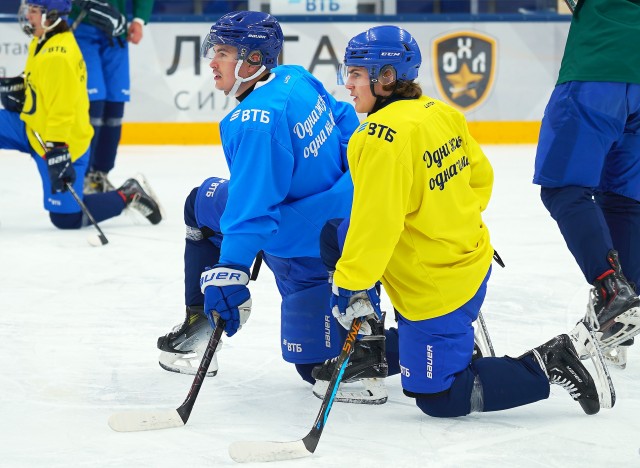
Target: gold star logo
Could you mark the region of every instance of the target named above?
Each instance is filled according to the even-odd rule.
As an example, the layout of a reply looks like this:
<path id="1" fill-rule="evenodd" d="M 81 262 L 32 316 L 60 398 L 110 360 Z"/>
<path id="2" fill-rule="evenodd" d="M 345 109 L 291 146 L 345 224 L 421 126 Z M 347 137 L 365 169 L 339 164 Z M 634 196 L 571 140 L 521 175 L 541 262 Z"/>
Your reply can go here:
<path id="1" fill-rule="evenodd" d="M 463 63 L 458 73 L 446 75 L 446 78 L 451 85 L 448 90 L 451 94 L 451 98 L 454 99 L 467 95 L 473 99 L 477 99 L 476 83 L 483 79 L 483 75 L 481 74 L 472 73 L 468 67 L 467 63 Z"/>

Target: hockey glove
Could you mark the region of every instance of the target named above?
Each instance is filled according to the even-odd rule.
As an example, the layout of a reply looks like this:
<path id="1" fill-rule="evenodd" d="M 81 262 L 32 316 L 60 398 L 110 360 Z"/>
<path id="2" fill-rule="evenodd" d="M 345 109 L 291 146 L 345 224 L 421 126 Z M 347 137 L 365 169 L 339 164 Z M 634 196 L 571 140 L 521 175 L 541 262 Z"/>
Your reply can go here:
<path id="1" fill-rule="evenodd" d="M 365 317 L 373 315 L 378 321 L 382 315 L 380 307 L 380 299 L 374 284 L 370 289 L 354 291 L 341 288 L 334 284 L 332 286 L 332 296 L 330 301 L 330 305 L 332 309 L 332 314 L 345 329 L 349 330 L 354 319 L 360 317 Z M 360 334 L 365 335 L 370 335 L 372 331 L 370 325 L 364 321 L 360 329 Z"/>
<path id="2" fill-rule="evenodd" d="M 51 193 L 65 192 L 67 190 L 66 183 L 73 184 L 76 179 L 76 175 L 68 149 L 68 145 L 64 143 L 48 142 L 46 144 L 47 151 L 45 157 L 48 169 L 51 185 Z"/>
<path id="3" fill-rule="evenodd" d="M 21 112 L 25 101 L 25 89 L 24 74 L 17 77 L 4 77 L 0 78 L 0 101 L 5 109 L 12 112 Z"/>
<path id="4" fill-rule="evenodd" d="M 247 287 L 249 280 L 249 269 L 243 266 L 235 265 L 218 265 L 206 270 L 202 273 L 200 281 L 201 290 L 204 295 L 204 311 L 212 327 L 216 328 L 216 319 L 220 316 L 225 322 L 225 331 L 228 336 L 234 335 L 248 319 L 251 311 L 251 302 L 250 293 Z"/>
<path id="5" fill-rule="evenodd" d="M 122 35 L 126 29 L 126 17 L 105 0 L 76 0 L 75 3 L 78 7 L 87 12 L 87 20 L 93 25 L 104 32 L 107 36 L 116 37 Z"/>

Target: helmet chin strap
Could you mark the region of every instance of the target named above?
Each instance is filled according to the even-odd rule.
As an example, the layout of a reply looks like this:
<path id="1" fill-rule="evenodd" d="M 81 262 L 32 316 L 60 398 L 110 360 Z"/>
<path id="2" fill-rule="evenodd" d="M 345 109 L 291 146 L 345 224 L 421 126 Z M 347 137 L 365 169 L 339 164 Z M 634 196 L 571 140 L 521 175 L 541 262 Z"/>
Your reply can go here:
<path id="1" fill-rule="evenodd" d="M 46 26 L 47 17 L 46 12 L 42 14 L 41 21 L 41 25 L 46 33 L 47 32 L 48 32 L 57 26 L 62 20 L 60 17 L 57 17 L 54 22 L 50 25 Z"/>
<path id="2" fill-rule="evenodd" d="M 250 81 L 256 78 L 266 70 L 266 66 L 262 65 L 254 74 L 246 78 L 239 77 L 239 72 L 242 65 L 245 61 L 238 61 L 234 70 L 236 80 L 232 88 L 227 95 L 235 96 L 239 88 L 242 83 Z"/>

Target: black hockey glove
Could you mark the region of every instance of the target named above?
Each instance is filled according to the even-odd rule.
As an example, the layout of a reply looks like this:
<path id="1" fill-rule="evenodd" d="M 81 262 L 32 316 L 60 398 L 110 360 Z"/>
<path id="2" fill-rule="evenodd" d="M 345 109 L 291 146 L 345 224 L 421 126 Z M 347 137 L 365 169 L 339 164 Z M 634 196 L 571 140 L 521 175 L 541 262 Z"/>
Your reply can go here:
<path id="1" fill-rule="evenodd" d="M 111 37 L 116 37 L 122 35 L 126 29 L 126 20 L 125 16 L 109 3 L 105 0 L 75 0 L 75 4 L 84 11 L 86 11 L 87 18 L 90 23 L 98 28 Z"/>
<path id="2" fill-rule="evenodd" d="M 48 142 L 46 144 L 47 151 L 45 155 L 51 184 L 51 191 L 53 194 L 67 191 L 66 183 L 73 184 L 76 179 L 76 175 L 68 149 L 68 145 L 64 143 Z"/>
<path id="3" fill-rule="evenodd" d="M 6 110 L 21 113 L 25 99 L 25 87 L 24 76 L 22 75 L 17 77 L 4 77 L 0 78 L 0 101 Z"/>

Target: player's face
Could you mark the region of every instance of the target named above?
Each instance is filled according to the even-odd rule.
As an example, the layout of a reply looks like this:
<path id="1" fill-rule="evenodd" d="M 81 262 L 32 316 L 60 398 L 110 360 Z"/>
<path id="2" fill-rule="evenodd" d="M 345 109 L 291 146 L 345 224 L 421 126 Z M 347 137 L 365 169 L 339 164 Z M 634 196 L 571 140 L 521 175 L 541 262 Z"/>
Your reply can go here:
<path id="1" fill-rule="evenodd" d="M 345 85 L 346 89 L 349 91 L 354 103 L 356 112 L 361 113 L 367 113 L 371 111 L 375 104 L 376 98 L 371 92 L 369 75 L 367 69 L 363 67 L 350 66 L 347 70 Z"/>
<path id="2" fill-rule="evenodd" d="M 27 4 L 26 9 L 25 15 L 28 23 L 32 26 L 34 31 L 33 36 L 37 37 L 41 37 L 45 32 L 42 26 L 42 10 L 40 6 Z"/>
<path id="3" fill-rule="evenodd" d="M 213 57 L 210 62 L 209 65 L 212 70 L 214 78 L 215 88 L 222 91 L 226 94 L 231 90 L 236 80 L 235 73 L 235 68 L 238 61 L 237 58 L 237 47 L 221 44 L 213 46 Z"/>

